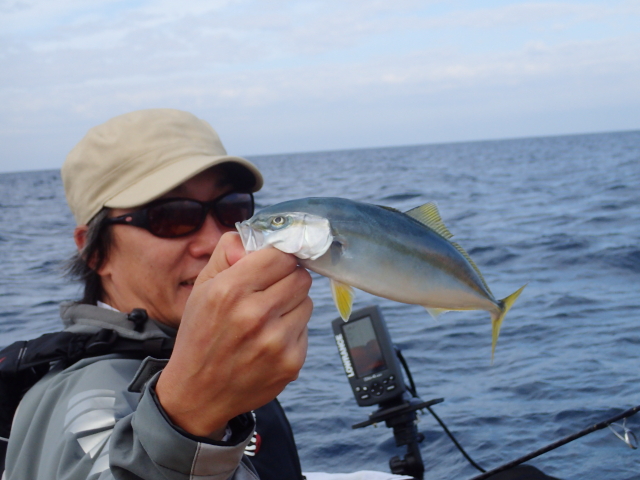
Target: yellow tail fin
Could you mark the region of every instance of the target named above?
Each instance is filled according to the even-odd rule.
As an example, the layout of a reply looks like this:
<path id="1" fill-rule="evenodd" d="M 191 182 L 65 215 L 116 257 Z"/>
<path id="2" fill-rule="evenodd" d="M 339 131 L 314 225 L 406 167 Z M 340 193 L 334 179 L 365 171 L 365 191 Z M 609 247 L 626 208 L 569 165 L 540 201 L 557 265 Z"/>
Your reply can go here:
<path id="1" fill-rule="evenodd" d="M 500 302 L 502 306 L 500 313 L 496 318 L 492 318 L 492 342 L 491 361 L 493 364 L 494 355 L 497 342 L 500 331 L 501 325 L 506 315 L 518 297 L 522 292 L 526 286 L 526 284 L 518 290 L 502 300 Z"/>

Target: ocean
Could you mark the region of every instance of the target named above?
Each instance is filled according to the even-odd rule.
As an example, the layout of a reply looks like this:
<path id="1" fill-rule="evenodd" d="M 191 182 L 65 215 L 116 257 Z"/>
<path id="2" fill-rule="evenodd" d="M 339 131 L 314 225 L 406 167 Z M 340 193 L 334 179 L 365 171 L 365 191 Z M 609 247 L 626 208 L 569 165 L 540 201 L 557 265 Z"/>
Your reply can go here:
<path id="1" fill-rule="evenodd" d="M 640 131 L 624 132 L 250 157 L 264 172 L 266 186 L 256 197 L 258 208 L 289 199 L 311 196 L 337 196 L 405 210 L 435 200 L 446 225 L 479 266 L 494 294 L 501 299 L 523 285 L 528 285 L 504 322 L 493 366 L 490 361 L 491 329 L 487 312 L 450 312 L 433 320 L 422 307 L 396 303 L 357 291 L 355 308 L 379 304 L 395 344 L 403 351 L 423 400 L 444 396 L 445 401 L 434 408 L 474 460 L 488 470 L 639 404 L 640 364 Z M 73 252 L 73 219 L 66 205 L 58 171 L 0 174 L 0 346 L 60 329 L 58 303 L 79 297 L 80 288 L 63 277 L 64 264 Z M 337 317 L 326 278 L 315 275 L 311 294 L 316 308 L 309 325 L 310 340 L 307 360 L 299 378 L 279 396 L 292 423 L 304 471 L 351 472 L 359 469 L 389 471 L 388 459 L 405 451 L 395 446 L 391 430 L 382 426 L 353 430 L 350 425 L 366 420 L 373 408 L 358 408 L 349 387 L 331 331 L 331 321 Z M 606 428 L 529 462 L 547 473 L 563 479 L 640 479 L 640 452 L 630 449 Z M 425 479 L 467 479 L 479 473 L 463 458 L 428 412 L 420 416 L 419 430 L 426 436 L 420 447 L 426 468 Z M 626 423 L 640 435 L 640 416 Z"/>

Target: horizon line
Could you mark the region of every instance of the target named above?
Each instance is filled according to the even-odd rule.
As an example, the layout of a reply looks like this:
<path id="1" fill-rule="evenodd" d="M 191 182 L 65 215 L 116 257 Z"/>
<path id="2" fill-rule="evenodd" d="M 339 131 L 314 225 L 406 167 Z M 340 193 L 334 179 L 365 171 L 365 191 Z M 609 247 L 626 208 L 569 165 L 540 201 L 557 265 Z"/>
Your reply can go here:
<path id="1" fill-rule="evenodd" d="M 258 158 L 280 156 L 328 153 L 348 152 L 362 150 L 387 149 L 414 147 L 449 145 L 496 142 L 534 139 L 553 138 L 585 136 L 640 132 L 640 128 L 606 131 L 558 134 L 521 136 L 492 138 L 461 140 L 398 145 L 386 145 L 362 147 L 343 148 L 339 148 L 324 150 L 316 150 L 281 152 L 277 153 L 251 154 L 245 154 L 233 155 L 248 158 Z M 0 175 L 7 174 L 43 172 L 59 172 L 59 168 L 48 168 L 44 169 L 11 170 L 0 171 Z"/>

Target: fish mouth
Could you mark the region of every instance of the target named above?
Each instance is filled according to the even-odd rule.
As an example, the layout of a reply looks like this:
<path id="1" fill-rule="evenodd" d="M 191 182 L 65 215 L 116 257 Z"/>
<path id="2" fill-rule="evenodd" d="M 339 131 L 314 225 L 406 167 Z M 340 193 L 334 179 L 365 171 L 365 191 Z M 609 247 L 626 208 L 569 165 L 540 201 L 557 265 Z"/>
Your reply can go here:
<path id="1" fill-rule="evenodd" d="M 235 225 L 239 233 L 246 252 L 249 253 L 258 250 L 264 246 L 265 242 L 265 237 L 262 232 L 253 228 L 249 225 L 248 220 L 243 222 L 237 222 Z"/>
<path id="2" fill-rule="evenodd" d="M 330 224 L 327 218 L 304 213 L 293 212 L 286 215 L 296 218 L 289 227 L 275 230 L 256 228 L 255 224 L 251 219 L 236 223 L 235 226 L 239 233 L 246 252 L 249 253 L 271 245 L 282 252 L 292 254 L 301 259 L 315 260 L 326 253 L 332 244 L 333 238 Z"/>

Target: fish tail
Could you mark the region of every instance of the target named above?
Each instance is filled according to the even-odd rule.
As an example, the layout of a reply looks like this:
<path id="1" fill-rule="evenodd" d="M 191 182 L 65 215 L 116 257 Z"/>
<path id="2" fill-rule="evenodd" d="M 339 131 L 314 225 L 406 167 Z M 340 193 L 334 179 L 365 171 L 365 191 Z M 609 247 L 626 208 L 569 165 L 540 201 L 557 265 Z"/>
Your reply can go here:
<path id="1" fill-rule="evenodd" d="M 492 317 L 492 342 L 491 361 L 493 364 L 494 355 L 496 346 L 502 323 L 506 315 L 526 286 L 526 284 L 518 290 L 499 302 L 500 307 L 500 311 L 498 315 Z"/>

